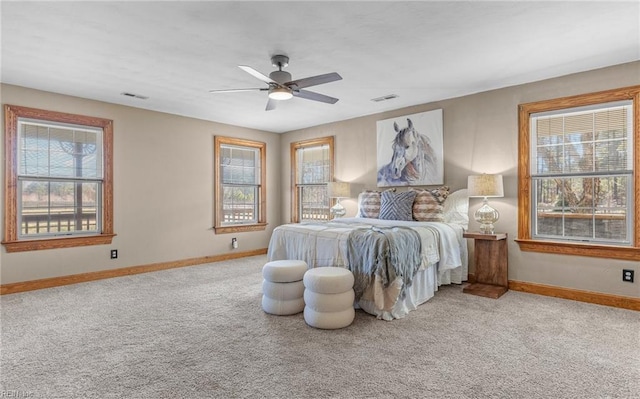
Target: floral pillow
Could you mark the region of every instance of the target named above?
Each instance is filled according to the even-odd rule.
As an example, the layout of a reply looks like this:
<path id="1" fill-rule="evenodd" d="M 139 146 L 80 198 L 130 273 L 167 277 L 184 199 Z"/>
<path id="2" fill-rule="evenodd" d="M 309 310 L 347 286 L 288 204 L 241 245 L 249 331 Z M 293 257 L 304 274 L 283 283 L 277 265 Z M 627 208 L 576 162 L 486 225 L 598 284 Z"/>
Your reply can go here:
<path id="1" fill-rule="evenodd" d="M 449 186 L 444 186 L 434 189 L 422 190 L 410 189 L 416 193 L 412 208 L 412 215 L 414 220 L 419 221 L 444 222 L 444 203 L 449 194 Z"/>

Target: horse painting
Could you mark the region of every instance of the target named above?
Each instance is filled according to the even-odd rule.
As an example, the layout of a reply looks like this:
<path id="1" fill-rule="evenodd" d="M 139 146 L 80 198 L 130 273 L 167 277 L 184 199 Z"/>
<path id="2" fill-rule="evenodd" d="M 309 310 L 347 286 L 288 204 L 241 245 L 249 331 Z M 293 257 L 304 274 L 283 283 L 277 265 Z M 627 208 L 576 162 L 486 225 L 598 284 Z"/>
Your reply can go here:
<path id="1" fill-rule="evenodd" d="M 416 185 L 427 184 L 431 178 L 436 177 L 438 170 L 436 153 L 433 148 L 429 137 L 418 132 L 415 128 L 411 119 L 407 118 L 407 127 L 400 128 L 396 121 L 393 125 L 396 135 L 392 142 L 392 148 L 393 154 L 390 162 L 379 169 L 377 178 L 378 186 L 389 186 Z"/>

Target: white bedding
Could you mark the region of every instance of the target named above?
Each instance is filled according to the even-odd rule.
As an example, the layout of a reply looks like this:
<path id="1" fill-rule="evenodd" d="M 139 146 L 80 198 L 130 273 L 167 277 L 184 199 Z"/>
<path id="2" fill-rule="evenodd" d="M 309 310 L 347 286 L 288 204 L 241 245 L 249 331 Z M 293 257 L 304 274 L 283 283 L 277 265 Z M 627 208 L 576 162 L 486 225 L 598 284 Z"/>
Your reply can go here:
<path id="1" fill-rule="evenodd" d="M 440 284 L 462 283 L 467 277 L 467 251 L 466 240 L 462 237 L 463 228 L 456 224 L 433 222 L 400 221 L 360 218 L 342 218 L 326 223 L 306 223 L 282 225 L 274 229 L 269 246 L 268 260 L 297 259 L 306 261 L 310 267 L 335 266 L 349 268 L 347 253 L 347 242 L 349 234 L 353 228 L 388 227 L 397 226 L 410 227 L 420 234 L 422 245 L 422 263 L 412 285 L 406 289 L 407 294 L 404 299 L 399 299 L 399 293 L 403 283 L 400 277 L 385 287 L 377 278 L 364 293 L 358 304 L 362 309 L 383 319 L 388 320 L 404 317 L 409 312 L 432 297 Z"/>

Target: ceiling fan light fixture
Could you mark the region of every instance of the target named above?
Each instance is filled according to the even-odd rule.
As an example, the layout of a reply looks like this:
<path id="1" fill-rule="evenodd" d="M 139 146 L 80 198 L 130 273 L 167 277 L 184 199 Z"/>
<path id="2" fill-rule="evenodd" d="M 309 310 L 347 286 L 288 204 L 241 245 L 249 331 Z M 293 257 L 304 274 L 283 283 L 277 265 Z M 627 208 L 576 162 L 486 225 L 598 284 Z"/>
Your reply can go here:
<path id="1" fill-rule="evenodd" d="M 275 87 L 269 91 L 269 98 L 275 100 L 286 100 L 290 99 L 294 96 L 293 95 L 290 90 L 287 89 L 282 87 Z"/>
<path id="2" fill-rule="evenodd" d="M 221 93 L 251 91 L 267 91 L 269 99 L 265 108 L 265 112 L 275 109 L 278 102 L 288 100 L 294 97 L 330 104 L 335 104 L 339 99 L 304 89 L 314 86 L 341 80 L 343 78 L 336 72 L 334 72 L 293 80 L 292 79 L 291 73 L 281 70 L 288 65 L 289 57 L 282 55 L 276 55 L 272 57 L 272 64 L 278 68 L 267 76 L 251 67 L 246 65 L 238 65 L 239 68 L 266 84 L 269 87 L 263 88 L 230 89 L 210 90 L 211 93 Z"/>

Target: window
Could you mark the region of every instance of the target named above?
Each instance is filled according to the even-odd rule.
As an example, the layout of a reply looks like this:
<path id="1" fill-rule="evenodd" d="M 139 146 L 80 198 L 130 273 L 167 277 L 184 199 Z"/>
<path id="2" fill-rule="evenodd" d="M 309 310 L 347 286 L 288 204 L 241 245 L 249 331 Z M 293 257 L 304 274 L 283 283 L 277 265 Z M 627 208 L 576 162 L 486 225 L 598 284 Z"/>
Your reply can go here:
<path id="1" fill-rule="evenodd" d="M 634 260 L 640 259 L 640 242 L 638 208 L 640 201 L 637 189 L 640 185 L 638 152 L 640 147 L 640 134 L 638 130 L 640 99 L 640 86 L 520 105 L 519 223 L 518 242 L 522 250 Z"/>
<path id="2" fill-rule="evenodd" d="M 217 164 L 215 179 L 216 194 L 215 227 L 216 233 L 229 233 L 247 231 L 264 230 L 266 225 L 266 186 L 265 182 L 266 170 L 266 144 L 254 141 L 216 136 L 215 141 L 215 157 Z"/>
<path id="3" fill-rule="evenodd" d="M 296 223 L 301 221 L 318 220 L 329 220 L 331 203 L 327 193 L 327 183 L 333 180 L 333 136 L 305 141 L 291 143 L 292 176 L 293 180 L 292 185 L 293 189 L 292 198 L 292 222 Z"/>
<path id="4" fill-rule="evenodd" d="M 112 204 L 112 121 L 104 119 L 6 105 L 5 110 L 5 152 L 7 179 L 5 210 L 5 237 L 3 243 L 8 252 L 12 252 L 111 243 L 113 235 Z"/>

